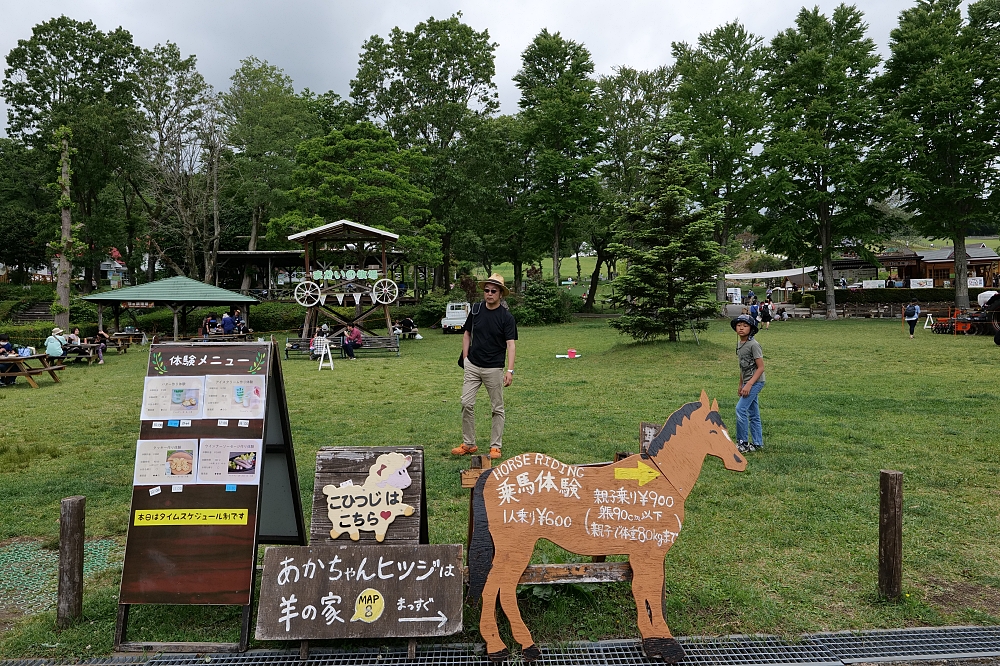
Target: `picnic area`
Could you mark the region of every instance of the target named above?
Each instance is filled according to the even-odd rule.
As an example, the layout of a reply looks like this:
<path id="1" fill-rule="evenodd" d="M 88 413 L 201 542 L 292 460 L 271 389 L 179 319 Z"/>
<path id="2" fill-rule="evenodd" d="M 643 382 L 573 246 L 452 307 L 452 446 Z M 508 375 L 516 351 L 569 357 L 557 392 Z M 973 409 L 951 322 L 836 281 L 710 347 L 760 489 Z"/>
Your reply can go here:
<path id="1" fill-rule="evenodd" d="M 759 335 L 766 353 L 768 381 L 762 396 L 766 449 L 750 455 L 746 473 L 732 476 L 709 457 L 699 484 L 687 501 L 686 527 L 666 561 L 667 613 L 678 636 L 774 633 L 791 637 L 807 631 L 926 625 L 999 624 L 1000 587 L 995 570 L 1000 495 L 995 491 L 997 435 L 993 410 L 998 396 L 991 338 L 923 334 L 907 340 L 896 320 L 801 321 L 777 322 Z M 37 392 L 25 386 L 0 393 L 6 427 L 0 437 L 0 548 L 30 540 L 51 545 L 57 536 L 60 498 L 75 494 L 87 495 L 87 543 L 109 544 L 108 566 L 87 576 L 83 620 L 57 635 L 53 610 L 0 602 L 0 657 L 108 655 L 112 640 L 142 388 L 148 354 L 135 347 L 101 367 L 79 364 L 60 373 L 62 381 Z M 734 336 L 726 320 L 713 321 L 697 343 L 628 343 L 599 318 L 564 325 L 520 328 L 517 381 L 506 393 L 505 458 L 535 450 L 573 464 L 612 460 L 617 451 L 638 450 L 639 422 L 661 420 L 706 389 L 731 429 L 735 401 Z M 460 372 L 454 365 L 461 337 L 439 335 L 401 341 L 402 355 L 375 355 L 319 373 L 314 362 L 282 359 L 303 504 L 309 506 L 316 450 L 323 446 L 403 445 L 424 447 L 431 543 L 465 543 L 469 500 L 457 474 L 469 463 L 448 453 L 460 439 Z M 627 582 L 576 586 L 529 586 L 520 593 L 522 613 L 541 642 L 635 636 L 635 619 L 619 609 L 633 607 Z M 897 604 L 880 600 L 877 593 L 878 470 L 895 469 L 904 472 L 904 595 Z M 134 607 L 132 639 L 233 640 L 239 607 Z M 534 562 L 568 562 L 574 557 L 543 540 L 534 554 Z M 478 611 L 467 609 L 461 641 L 478 641 Z M 17 599 L 17 581 L 0 576 L 0 599 Z M 479 438 L 487 437 L 489 402 L 479 401 Z M 581 358 L 555 358 L 572 346 Z"/>

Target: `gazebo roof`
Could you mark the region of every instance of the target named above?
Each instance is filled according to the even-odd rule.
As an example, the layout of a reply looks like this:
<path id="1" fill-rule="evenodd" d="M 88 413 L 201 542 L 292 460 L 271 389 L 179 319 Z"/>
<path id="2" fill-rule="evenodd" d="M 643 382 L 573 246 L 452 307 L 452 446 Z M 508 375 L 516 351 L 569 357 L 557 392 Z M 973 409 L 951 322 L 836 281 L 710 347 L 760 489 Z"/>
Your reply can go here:
<path id="1" fill-rule="evenodd" d="M 399 236 L 390 232 L 345 220 L 334 222 L 288 236 L 288 240 L 303 243 L 320 240 L 357 241 L 397 241 Z"/>
<path id="2" fill-rule="evenodd" d="M 176 276 L 140 285 L 132 286 L 82 297 L 86 301 L 98 303 L 141 302 L 176 306 L 181 305 L 217 305 L 258 304 L 258 300 L 252 297 L 224 289 L 182 276 Z"/>

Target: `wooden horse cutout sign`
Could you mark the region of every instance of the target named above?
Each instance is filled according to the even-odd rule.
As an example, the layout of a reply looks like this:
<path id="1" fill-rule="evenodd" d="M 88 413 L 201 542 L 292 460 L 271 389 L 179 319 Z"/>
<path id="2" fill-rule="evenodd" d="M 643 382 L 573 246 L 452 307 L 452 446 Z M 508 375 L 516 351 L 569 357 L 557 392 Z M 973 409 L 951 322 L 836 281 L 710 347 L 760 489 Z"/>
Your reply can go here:
<path id="1" fill-rule="evenodd" d="M 536 540 L 544 538 L 571 552 L 582 555 L 627 554 L 633 572 L 632 589 L 637 609 L 638 625 L 645 654 L 674 664 L 684 657 L 683 649 L 671 634 L 663 614 L 664 557 L 682 529 L 684 502 L 698 478 L 706 455 L 718 456 L 728 470 L 743 471 L 747 463 L 729 436 L 719 414 L 717 401 L 710 403 L 704 390 L 699 402 L 688 403 L 673 413 L 645 452 L 611 464 L 595 466 L 569 466 L 543 454 L 527 453 L 508 459 L 479 478 L 473 497 L 474 530 L 470 550 L 470 601 L 481 595 L 483 602 L 480 627 L 491 661 L 502 661 L 510 655 L 498 632 L 495 609 L 498 596 L 526 662 L 542 656 L 520 615 L 516 597 L 516 587 L 531 558 Z"/>

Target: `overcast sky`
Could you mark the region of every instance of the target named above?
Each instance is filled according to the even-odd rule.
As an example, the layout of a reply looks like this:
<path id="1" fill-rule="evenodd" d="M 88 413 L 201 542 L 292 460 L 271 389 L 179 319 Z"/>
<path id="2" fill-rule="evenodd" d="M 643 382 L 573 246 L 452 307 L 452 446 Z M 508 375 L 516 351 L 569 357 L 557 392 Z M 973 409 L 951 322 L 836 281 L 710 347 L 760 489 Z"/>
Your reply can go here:
<path id="1" fill-rule="evenodd" d="M 138 45 L 148 48 L 168 40 L 177 43 L 184 54 L 196 54 L 201 72 L 215 88 L 224 89 L 240 60 L 251 54 L 281 68 L 294 79 L 297 90 L 306 87 L 320 93 L 331 89 L 347 98 L 363 41 L 373 34 L 386 35 L 394 25 L 406 30 L 430 16 L 441 19 L 462 10 L 463 20 L 477 30 L 487 29 L 496 43 L 496 80 L 504 113 L 517 112 L 518 92 L 511 79 L 519 68 L 521 52 L 542 28 L 561 32 L 563 36 L 585 44 L 591 51 L 598 73 L 608 73 L 619 64 L 644 69 L 669 63 L 671 41 L 695 42 L 699 34 L 736 19 L 767 40 L 792 24 L 803 3 L 799 0 L 494 0 L 490 1 L 412 0 L 353 1 L 333 0 L 155 0 L 0 0 L 0 54 L 5 57 L 20 39 L 30 38 L 32 26 L 62 14 L 78 20 L 92 20 L 103 31 L 121 26 L 130 31 Z M 889 34 L 902 10 L 914 4 L 913 0 L 871 0 L 859 3 L 870 27 L 869 34 L 885 55 Z M 828 15 L 838 3 L 834 0 L 813 1 Z M 6 129 L 6 111 L 0 106 L 0 133 Z"/>

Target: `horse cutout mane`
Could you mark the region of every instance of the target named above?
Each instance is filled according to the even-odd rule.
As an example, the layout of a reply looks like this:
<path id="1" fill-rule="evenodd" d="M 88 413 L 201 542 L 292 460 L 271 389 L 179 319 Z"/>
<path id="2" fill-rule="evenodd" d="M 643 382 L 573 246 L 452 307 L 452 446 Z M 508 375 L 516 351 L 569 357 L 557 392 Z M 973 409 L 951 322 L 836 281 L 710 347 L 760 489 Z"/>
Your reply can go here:
<path id="1" fill-rule="evenodd" d="M 650 443 L 647 452 L 648 456 L 655 456 L 671 438 L 682 425 L 685 418 L 691 418 L 694 413 L 703 407 L 701 402 L 691 402 L 684 405 L 671 414 L 660 431 Z M 717 410 L 712 410 L 705 419 L 718 426 L 724 427 L 722 419 Z"/>

